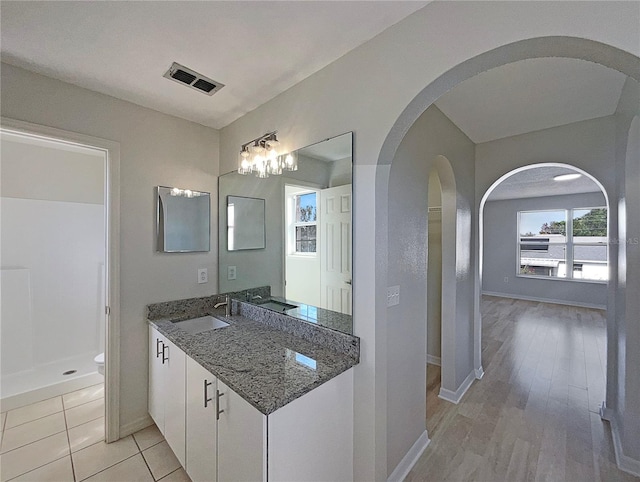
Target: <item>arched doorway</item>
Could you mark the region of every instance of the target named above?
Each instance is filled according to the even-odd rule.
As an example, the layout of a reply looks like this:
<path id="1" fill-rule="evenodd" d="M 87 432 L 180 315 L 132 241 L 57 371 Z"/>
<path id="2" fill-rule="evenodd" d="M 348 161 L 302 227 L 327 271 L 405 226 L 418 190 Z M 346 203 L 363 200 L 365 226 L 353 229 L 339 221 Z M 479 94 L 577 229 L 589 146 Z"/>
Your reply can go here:
<path id="1" fill-rule="evenodd" d="M 461 64 L 447 72 L 424 89 L 407 107 L 393 126 L 382 147 L 376 172 L 376 197 L 384 196 L 384 207 L 380 209 L 376 206 L 376 229 L 381 230 L 376 237 L 378 242 L 377 259 L 378 284 L 383 277 L 391 285 L 389 274 L 393 272 L 388 264 L 397 254 L 392 242 L 389 227 L 392 214 L 386 206 L 393 206 L 397 199 L 389 182 L 393 175 L 388 166 L 395 158 L 401 143 L 418 118 L 444 93 L 459 83 L 491 68 L 529 58 L 562 57 L 585 60 L 598 63 L 637 79 L 640 75 L 637 70 L 637 57 L 603 44 L 586 40 L 562 37 L 548 37 L 526 40 L 503 46 L 480 55 Z M 464 334 L 470 342 L 467 346 L 466 339 L 461 344 L 470 351 L 468 360 L 458 360 L 457 365 L 461 372 L 467 371 L 480 377 L 483 372 L 481 354 L 481 324 L 479 305 L 480 274 L 479 269 L 479 241 L 477 227 L 471 228 L 471 223 L 477 223 L 479 210 L 477 202 L 472 200 L 469 212 L 468 236 L 464 236 L 470 254 L 456 259 L 456 271 L 466 280 L 471 279 L 472 289 L 463 289 L 463 305 L 471 304 L 473 323 L 469 333 Z M 389 354 L 399 347 L 398 342 L 400 338 L 385 329 L 381 331 L 387 338 L 387 371 L 382 375 L 386 378 L 387 394 L 394 389 L 391 380 L 395 375 L 394 368 L 389 365 Z M 419 453 L 428 445 L 428 438 L 411 436 L 415 442 L 406 455 Z M 376 309 L 376 324 L 385 323 L 389 315 Z M 395 401 L 387 397 L 386 416 L 396 411 Z M 401 467 L 409 461 L 401 460 L 392 475 L 404 474 Z M 455 172 L 455 180 L 462 179 L 463 173 Z M 390 463 L 394 464 L 396 457 L 389 457 Z M 609 362 L 615 362 L 609 353 Z M 613 292 L 609 290 L 610 303 Z M 387 420 L 387 427 L 393 425 Z M 617 255 L 612 252 L 611 259 Z M 391 443 L 400 443 L 395 440 Z"/>
<path id="2" fill-rule="evenodd" d="M 440 226 L 431 224 L 431 215 L 429 219 L 429 230 L 433 227 L 439 228 L 441 237 L 440 258 L 440 272 L 427 281 L 427 300 L 432 299 L 431 292 L 435 292 L 439 297 L 440 327 L 433 326 L 427 328 L 427 344 L 433 346 L 440 344 L 437 356 L 440 360 L 441 379 L 440 384 L 439 397 L 455 402 L 455 391 L 457 387 L 455 379 L 455 353 L 456 349 L 455 338 L 456 302 L 456 276 L 453 268 L 456 264 L 456 217 L 457 213 L 456 204 L 456 186 L 452 168 L 448 159 L 442 155 L 437 155 L 433 161 L 433 166 L 429 177 L 438 183 L 439 188 Z M 429 333 L 432 327 L 437 340 L 430 342 Z M 429 281 L 441 284 L 432 288 Z M 431 249 L 431 243 L 428 243 L 428 253 Z M 435 260 L 431 257 L 426 264 Z"/>

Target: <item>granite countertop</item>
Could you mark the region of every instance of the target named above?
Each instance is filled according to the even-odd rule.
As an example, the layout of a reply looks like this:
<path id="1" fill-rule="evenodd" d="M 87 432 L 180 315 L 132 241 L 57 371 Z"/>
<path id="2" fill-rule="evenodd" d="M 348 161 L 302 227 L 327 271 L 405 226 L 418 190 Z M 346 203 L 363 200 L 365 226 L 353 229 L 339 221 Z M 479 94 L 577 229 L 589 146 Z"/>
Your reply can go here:
<path id="1" fill-rule="evenodd" d="M 248 301 L 250 303 L 259 306 L 272 300 L 274 300 L 297 306 L 291 309 L 284 309 L 282 312 L 290 316 L 337 331 L 348 334 L 353 334 L 353 325 L 352 316 L 338 312 L 306 304 L 276 296 L 270 296 L 264 299 Z"/>
<path id="2" fill-rule="evenodd" d="M 265 415 L 269 414 L 357 364 L 356 359 L 239 315 L 224 318 L 224 309 L 220 309 L 169 318 L 149 320 L 149 323 L 192 358 Z M 204 316 L 208 314 L 224 320 L 231 326 L 192 335 L 186 333 L 170 321 Z"/>

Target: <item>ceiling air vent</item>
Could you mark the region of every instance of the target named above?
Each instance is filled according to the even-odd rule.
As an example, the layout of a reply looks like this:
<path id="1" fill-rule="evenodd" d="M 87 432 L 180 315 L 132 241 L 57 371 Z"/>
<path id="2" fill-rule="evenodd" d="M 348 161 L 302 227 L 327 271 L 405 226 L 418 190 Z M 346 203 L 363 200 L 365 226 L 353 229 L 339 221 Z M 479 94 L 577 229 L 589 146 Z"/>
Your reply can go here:
<path id="1" fill-rule="evenodd" d="M 164 75 L 164 77 L 187 86 L 198 91 L 210 96 L 222 88 L 224 84 L 217 82 L 175 62 L 174 62 L 169 69 Z"/>

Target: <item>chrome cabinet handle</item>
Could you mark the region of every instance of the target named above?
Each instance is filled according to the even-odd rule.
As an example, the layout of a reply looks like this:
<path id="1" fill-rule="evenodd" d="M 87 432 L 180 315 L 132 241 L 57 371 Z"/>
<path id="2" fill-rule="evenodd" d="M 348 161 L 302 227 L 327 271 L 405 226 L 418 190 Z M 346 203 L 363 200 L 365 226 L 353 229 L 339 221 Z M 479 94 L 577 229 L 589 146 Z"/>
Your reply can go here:
<path id="1" fill-rule="evenodd" d="M 205 378 L 204 381 L 204 406 L 206 409 L 208 405 L 209 404 L 207 403 L 212 401 L 212 398 L 209 398 L 208 395 L 208 386 L 212 385 L 212 382 L 208 382 Z"/>
<path id="2" fill-rule="evenodd" d="M 165 349 L 167 349 L 167 353 L 169 347 L 163 343 L 162 352 L 162 364 L 166 364 L 164 363 L 169 360 L 169 355 L 168 357 L 168 353 L 166 357 L 165 356 Z"/>
<path id="3" fill-rule="evenodd" d="M 220 416 L 220 414 L 224 412 L 224 410 L 220 410 L 219 407 L 220 397 L 224 395 L 224 393 L 222 393 L 218 390 L 216 388 L 216 420 L 219 420 Z"/>
<path id="4" fill-rule="evenodd" d="M 156 340 L 156 357 L 157 359 L 160 355 L 160 349 L 159 347 L 161 343 L 161 341 L 158 337 Z"/>

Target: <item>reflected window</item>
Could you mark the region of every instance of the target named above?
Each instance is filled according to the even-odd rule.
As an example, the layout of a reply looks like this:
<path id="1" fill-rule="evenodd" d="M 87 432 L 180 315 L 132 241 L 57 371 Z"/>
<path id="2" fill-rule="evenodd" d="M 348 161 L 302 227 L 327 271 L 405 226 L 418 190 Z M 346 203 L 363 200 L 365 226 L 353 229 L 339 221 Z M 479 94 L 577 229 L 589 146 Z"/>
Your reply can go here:
<path id="1" fill-rule="evenodd" d="M 292 244 L 289 251 L 295 254 L 315 254 L 317 251 L 317 192 L 306 192 L 296 194 L 292 196 L 292 203 L 293 209 L 291 226 L 292 230 L 290 237 Z"/>

